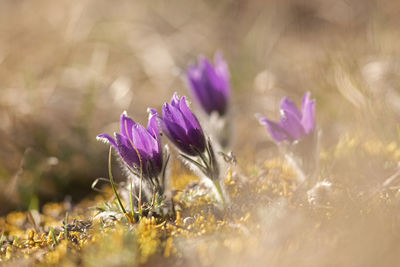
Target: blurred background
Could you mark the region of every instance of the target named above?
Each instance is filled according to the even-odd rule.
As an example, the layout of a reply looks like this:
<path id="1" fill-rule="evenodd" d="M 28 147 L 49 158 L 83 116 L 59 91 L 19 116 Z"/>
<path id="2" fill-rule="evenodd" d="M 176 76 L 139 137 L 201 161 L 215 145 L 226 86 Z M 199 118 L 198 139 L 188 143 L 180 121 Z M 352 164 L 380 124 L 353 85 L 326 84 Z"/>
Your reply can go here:
<path id="1" fill-rule="evenodd" d="M 400 2 L 364 0 L 296 0 L 198 1 L 176 0 L 165 1 L 45 0 L 28 1 L 2 0 L 0 4 L 0 216 L 11 210 L 39 206 L 48 201 L 62 201 L 68 196 L 74 203 L 93 192 L 89 185 L 97 178 L 107 176 L 107 146 L 96 141 L 95 136 L 100 133 L 117 131 L 120 113 L 125 110 L 138 122 L 147 123 L 146 107 L 158 108 L 176 92 L 187 94 L 184 70 L 201 54 L 211 58 L 216 51 L 221 51 L 229 64 L 232 78 L 233 100 L 237 134 L 233 150 L 239 158 L 256 162 L 263 159 L 272 146 L 268 134 L 254 117 L 254 113 L 261 113 L 277 119 L 280 98 L 287 95 L 299 103 L 303 93 L 310 90 L 317 101 L 317 116 L 325 145 L 334 144 L 345 131 L 356 131 L 379 136 L 390 140 L 398 136 L 397 124 L 400 110 L 399 82 L 400 56 L 399 50 Z"/>

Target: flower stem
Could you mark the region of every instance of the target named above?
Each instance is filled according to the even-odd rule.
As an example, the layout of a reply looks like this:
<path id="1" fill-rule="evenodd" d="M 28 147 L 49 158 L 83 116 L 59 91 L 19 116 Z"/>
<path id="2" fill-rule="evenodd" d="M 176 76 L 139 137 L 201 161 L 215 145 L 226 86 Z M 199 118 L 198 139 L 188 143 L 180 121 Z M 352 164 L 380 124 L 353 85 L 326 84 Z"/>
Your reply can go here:
<path id="1" fill-rule="evenodd" d="M 299 185 L 303 183 L 306 179 L 306 177 L 303 171 L 300 167 L 297 160 L 292 156 L 289 154 L 287 153 L 284 155 L 286 160 L 288 163 L 293 169 L 296 172 Z"/>
<path id="2" fill-rule="evenodd" d="M 155 204 L 156 196 L 156 187 L 154 184 L 153 189 L 152 202 L 150 211 L 148 217 L 151 217 L 152 216 Z"/>
<path id="3" fill-rule="evenodd" d="M 110 145 L 109 154 L 108 166 L 109 172 L 109 177 L 111 185 L 118 202 L 121 209 L 124 214 L 126 214 L 126 211 L 121 201 L 117 191 L 115 185 L 112 173 L 111 166 L 111 154 L 112 148 Z"/>
<path id="4" fill-rule="evenodd" d="M 219 180 L 212 180 L 212 181 L 217 192 L 222 202 L 224 209 L 226 206 L 226 202 L 224 194 L 220 183 Z"/>
<path id="5" fill-rule="evenodd" d="M 142 215 L 142 189 L 143 171 L 143 165 L 142 158 L 139 152 L 132 139 L 131 138 L 127 138 L 134 149 L 139 159 L 140 165 L 140 180 L 139 197 L 138 204 L 139 220 L 141 219 Z M 125 119 L 125 131 L 129 133 L 128 128 L 127 122 Z M 132 215 L 134 218 L 134 212 L 132 207 Z M 131 197 L 132 199 L 132 194 Z"/>
<path id="6" fill-rule="evenodd" d="M 131 214 L 132 218 L 136 217 L 133 215 L 135 215 L 134 210 L 133 195 L 133 183 L 131 179 L 130 184 L 130 200 L 131 210 Z"/>
<path id="7" fill-rule="evenodd" d="M 139 191 L 138 204 L 139 216 L 139 220 L 141 220 L 142 216 L 142 187 L 143 175 L 141 175 L 140 180 Z"/>

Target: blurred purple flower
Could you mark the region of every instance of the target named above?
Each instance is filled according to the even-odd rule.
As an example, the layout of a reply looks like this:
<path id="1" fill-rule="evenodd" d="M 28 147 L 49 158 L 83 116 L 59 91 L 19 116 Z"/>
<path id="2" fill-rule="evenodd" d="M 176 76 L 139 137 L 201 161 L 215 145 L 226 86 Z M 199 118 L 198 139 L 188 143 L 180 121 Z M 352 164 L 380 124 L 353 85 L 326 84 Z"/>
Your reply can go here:
<path id="1" fill-rule="evenodd" d="M 202 129 L 197 119 L 190 109 L 188 108 L 185 97 L 178 98 L 178 96 L 176 92 L 169 103 L 165 103 L 162 108 L 162 117 L 159 116 L 161 126 L 163 131 L 172 142 L 183 152 L 189 155 L 196 156 L 205 151 L 206 145 L 205 137 Z"/>
<path id="2" fill-rule="evenodd" d="M 230 82 L 228 66 L 222 57 L 221 53 L 216 53 L 214 67 L 209 60 L 203 57 L 199 58 L 197 65 L 189 67 L 187 71 L 187 75 L 192 93 L 199 104 L 203 108 L 206 113 L 210 114 L 214 111 L 217 111 L 220 115 L 224 115 L 227 111 L 230 94 Z"/>
<path id="3" fill-rule="evenodd" d="M 143 166 L 143 176 L 149 178 L 156 178 L 160 173 L 162 169 L 162 151 L 160 137 L 160 132 L 156 117 L 157 113 L 154 109 L 149 109 L 149 115 L 148 128 L 146 129 L 141 125 L 135 122 L 127 116 L 125 112 L 121 114 L 121 133 L 114 133 L 115 139 L 107 134 L 101 134 L 97 136 L 97 139 L 103 140 L 113 145 L 121 157 L 131 170 L 132 170 L 139 176 L 141 172 L 140 167 Z"/>
<path id="4" fill-rule="evenodd" d="M 294 103 L 290 99 L 286 97 L 282 99 L 280 107 L 280 112 L 281 114 L 279 123 L 270 120 L 264 117 L 260 119 L 260 122 L 265 125 L 267 129 L 272 137 L 276 142 L 288 141 L 292 142 L 293 141 L 302 139 L 305 136 L 310 134 L 314 132 L 315 128 L 315 100 L 310 100 L 310 93 L 308 92 L 303 96 L 302 107 L 302 111 L 300 111 Z"/>

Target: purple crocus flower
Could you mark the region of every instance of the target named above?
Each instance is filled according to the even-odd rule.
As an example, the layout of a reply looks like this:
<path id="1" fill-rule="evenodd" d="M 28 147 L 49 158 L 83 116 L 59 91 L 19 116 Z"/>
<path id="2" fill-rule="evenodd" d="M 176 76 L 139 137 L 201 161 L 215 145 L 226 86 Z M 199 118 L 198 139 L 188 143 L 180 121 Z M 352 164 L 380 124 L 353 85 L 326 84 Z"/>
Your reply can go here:
<path id="1" fill-rule="evenodd" d="M 206 145 L 205 137 L 202 129 L 197 119 L 187 105 L 186 98 L 184 97 L 179 98 L 176 92 L 169 103 L 165 103 L 162 108 L 162 117 L 159 116 L 162 129 L 167 136 L 182 152 L 192 156 L 197 156 L 205 151 Z"/>
<path id="2" fill-rule="evenodd" d="M 273 139 L 277 142 L 287 141 L 291 142 L 302 139 L 305 136 L 310 134 L 314 132 L 315 128 L 315 100 L 310 100 L 310 93 L 308 92 L 303 96 L 302 107 L 302 111 L 300 111 L 294 103 L 287 97 L 283 98 L 281 102 L 280 109 L 281 114 L 279 123 L 270 120 L 266 118 L 261 118 L 260 122 L 266 126 L 269 132 Z"/>
<path id="3" fill-rule="evenodd" d="M 214 67 L 210 62 L 210 61 L 203 57 L 199 58 L 197 65 L 189 67 L 187 71 L 187 75 L 192 93 L 199 104 L 207 114 L 211 114 L 213 111 L 217 111 L 220 115 L 224 115 L 226 113 L 230 96 L 230 77 L 228 67 L 226 63 L 223 59 L 221 53 L 216 53 Z"/>
<path id="4" fill-rule="evenodd" d="M 143 176 L 147 178 L 156 178 L 162 170 L 162 151 L 160 137 L 160 132 L 156 117 L 157 113 L 154 109 L 149 109 L 149 120 L 147 129 L 135 122 L 127 116 L 126 112 L 122 113 L 121 118 L 121 133 L 114 133 L 115 138 L 113 138 L 107 134 L 101 134 L 97 136 L 98 139 L 103 140 L 111 144 L 116 149 L 123 160 L 131 170 L 133 170 L 138 175 L 142 174 L 140 168 L 142 167 Z"/>

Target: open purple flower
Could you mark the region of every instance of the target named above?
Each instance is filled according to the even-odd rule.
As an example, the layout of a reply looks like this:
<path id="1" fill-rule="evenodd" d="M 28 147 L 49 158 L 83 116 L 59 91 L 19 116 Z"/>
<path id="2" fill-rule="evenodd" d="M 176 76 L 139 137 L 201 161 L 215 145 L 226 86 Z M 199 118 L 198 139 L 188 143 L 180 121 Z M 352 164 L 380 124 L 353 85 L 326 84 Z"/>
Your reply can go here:
<path id="1" fill-rule="evenodd" d="M 197 65 L 189 67 L 187 71 L 187 75 L 190 87 L 195 98 L 199 104 L 207 114 L 211 114 L 213 111 L 217 111 L 220 115 L 224 115 L 227 111 L 230 94 L 230 77 L 228 67 L 221 54 L 217 53 L 215 57 L 214 67 L 207 58 L 199 58 Z"/>
<path id="2" fill-rule="evenodd" d="M 169 103 L 165 103 L 162 108 L 162 117 L 159 116 L 162 129 L 167 136 L 181 151 L 189 155 L 196 156 L 205 151 L 206 145 L 205 137 L 202 129 L 197 119 L 187 105 L 185 97 L 178 98 L 178 96 L 176 92 Z"/>
<path id="3" fill-rule="evenodd" d="M 138 176 L 142 173 L 145 178 L 153 179 L 157 177 L 162 170 L 163 161 L 160 137 L 160 132 L 156 117 L 157 112 L 153 109 L 149 109 L 149 120 L 147 129 L 135 122 L 127 116 L 125 112 L 121 115 L 121 133 L 114 133 L 115 138 L 113 138 L 107 134 L 101 134 L 96 137 L 99 139 L 104 140 L 112 145 L 118 152 L 121 157 L 130 169 L 134 171 Z"/>
<path id="4" fill-rule="evenodd" d="M 290 99 L 286 97 L 282 99 L 280 107 L 280 112 L 281 114 L 279 123 L 270 120 L 264 117 L 260 119 L 260 122 L 265 125 L 273 139 L 277 142 L 287 141 L 291 142 L 302 139 L 305 136 L 310 134 L 314 132 L 315 128 L 315 100 L 310 100 L 310 93 L 308 92 L 303 96 L 302 107 L 302 111 L 300 111 L 294 103 Z"/>

